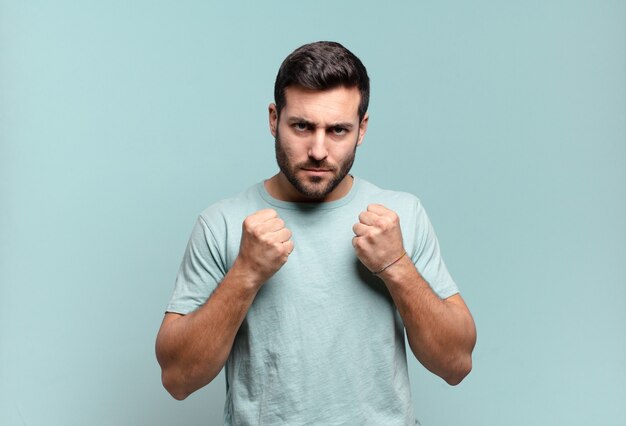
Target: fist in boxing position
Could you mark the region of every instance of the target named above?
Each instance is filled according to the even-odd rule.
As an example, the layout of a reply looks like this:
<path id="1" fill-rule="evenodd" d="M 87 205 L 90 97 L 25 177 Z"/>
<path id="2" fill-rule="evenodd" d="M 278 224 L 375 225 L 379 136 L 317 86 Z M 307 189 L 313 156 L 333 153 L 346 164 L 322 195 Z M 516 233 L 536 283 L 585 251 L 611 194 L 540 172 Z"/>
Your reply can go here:
<path id="1" fill-rule="evenodd" d="M 353 227 L 354 236 L 352 242 L 357 256 L 364 265 L 373 273 L 379 273 L 399 260 L 405 255 L 405 253 L 399 219 L 398 215 L 393 211 L 379 204 L 370 204 L 359 216 L 359 221 Z"/>
<path id="2" fill-rule="evenodd" d="M 262 285 L 286 263 L 289 255 L 294 250 L 294 245 L 291 239 L 292 234 L 276 211 L 272 209 L 266 209 L 255 212 L 243 221 L 240 248 L 236 262 L 248 272 L 256 285 Z"/>

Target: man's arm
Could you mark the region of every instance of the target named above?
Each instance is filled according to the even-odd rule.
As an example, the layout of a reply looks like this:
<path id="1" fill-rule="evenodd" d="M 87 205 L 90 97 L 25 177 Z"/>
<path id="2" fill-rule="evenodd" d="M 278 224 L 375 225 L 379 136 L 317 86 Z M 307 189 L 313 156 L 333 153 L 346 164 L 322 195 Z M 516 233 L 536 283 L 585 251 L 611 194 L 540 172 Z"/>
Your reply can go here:
<path id="1" fill-rule="evenodd" d="M 472 364 L 471 356 L 476 340 L 476 329 L 470 312 L 459 294 L 443 300 L 436 295 L 407 256 L 403 256 L 394 263 L 404 252 L 399 221 L 397 214 L 381 205 L 372 204 L 359 217 L 359 222 L 352 227 L 356 235 L 352 241 L 357 255 L 363 264 L 378 275 L 385 283 L 403 320 L 410 346 L 415 356 L 425 367 L 445 380 L 452 385 L 458 384 L 470 372 Z"/>
<path id="2" fill-rule="evenodd" d="M 442 300 L 433 291 L 417 270 L 411 260 L 405 257 L 378 275 L 385 283 L 404 322 L 410 347 L 416 357 L 428 370 L 441 377 L 449 384 L 456 385 L 471 371 L 472 363 L 471 355 L 476 341 L 476 332 L 473 318 L 459 293 Z"/>
<path id="3" fill-rule="evenodd" d="M 260 288 L 286 261 L 293 248 L 290 232 L 274 210 L 268 209 L 257 212 L 244 220 L 239 254 L 232 267 L 207 301 L 195 311 L 187 315 L 172 313 L 166 313 L 157 337 L 156 346 L 156 355 L 162 370 L 162 383 L 174 398 L 181 400 L 193 392 L 207 384 L 216 377 L 228 358 L 237 332 L 247 312 Z"/>

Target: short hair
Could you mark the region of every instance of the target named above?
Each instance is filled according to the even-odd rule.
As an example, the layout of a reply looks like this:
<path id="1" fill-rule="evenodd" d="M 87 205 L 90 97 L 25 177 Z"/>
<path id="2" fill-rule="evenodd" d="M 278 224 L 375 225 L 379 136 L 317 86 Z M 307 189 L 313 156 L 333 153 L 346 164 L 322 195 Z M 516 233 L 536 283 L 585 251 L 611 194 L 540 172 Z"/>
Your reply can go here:
<path id="1" fill-rule="evenodd" d="M 286 103 L 285 94 L 285 89 L 290 86 L 297 86 L 313 90 L 327 90 L 342 86 L 348 88 L 357 87 L 360 93 L 360 102 L 358 110 L 359 122 L 363 119 L 367 111 L 369 100 L 369 78 L 365 67 L 359 58 L 339 43 L 328 41 L 319 41 L 301 46 L 295 50 L 284 60 L 279 69 L 275 82 L 274 97 L 278 116 Z"/>

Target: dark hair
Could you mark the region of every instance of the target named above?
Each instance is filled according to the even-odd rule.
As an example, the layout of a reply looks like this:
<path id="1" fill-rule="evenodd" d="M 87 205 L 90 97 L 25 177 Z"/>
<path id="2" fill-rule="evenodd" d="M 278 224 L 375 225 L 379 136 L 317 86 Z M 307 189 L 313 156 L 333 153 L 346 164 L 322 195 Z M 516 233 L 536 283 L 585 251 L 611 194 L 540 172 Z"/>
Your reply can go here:
<path id="1" fill-rule="evenodd" d="M 285 89 L 290 86 L 300 86 L 307 89 L 318 90 L 327 90 L 343 86 L 348 88 L 357 87 L 361 96 L 358 110 L 359 120 L 362 120 L 367 110 L 369 101 L 369 79 L 366 68 L 354 54 L 337 42 L 321 41 L 301 46 L 294 51 L 283 61 L 278 72 L 275 83 L 274 94 L 278 116 L 285 104 Z"/>

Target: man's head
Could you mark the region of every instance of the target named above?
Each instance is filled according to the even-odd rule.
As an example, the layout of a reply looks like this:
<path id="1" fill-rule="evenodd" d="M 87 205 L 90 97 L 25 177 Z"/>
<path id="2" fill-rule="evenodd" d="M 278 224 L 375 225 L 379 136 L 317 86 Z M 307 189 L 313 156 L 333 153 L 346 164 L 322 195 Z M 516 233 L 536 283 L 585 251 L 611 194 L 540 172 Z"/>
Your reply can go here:
<path id="1" fill-rule="evenodd" d="M 300 47 L 287 57 L 280 68 L 275 85 L 275 103 L 269 106 L 271 132 L 275 138 L 276 158 L 281 171 L 278 176 L 279 186 L 275 193 L 287 200 L 316 201 L 331 201 L 344 195 L 351 185 L 351 180 L 345 180 L 354 160 L 356 148 L 362 141 L 368 122 L 367 107 L 369 99 L 369 81 L 365 67 L 358 58 L 338 43 L 328 42 L 319 42 Z"/>
<path id="2" fill-rule="evenodd" d="M 358 110 L 359 120 L 363 120 L 368 108 L 370 87 L 367 71 L 360 59 L 338 42 L 321 41 L 301 46 L 286 57 L 280 67 L 275 82 L 274 95 L 278 116 L 285 105 L 285 88 L 292 86 L 296 86 L 307 89 L 319 91 L 327 90 L 342 86 L 347 88 L 356 87 L 360 94 L 360 101 Z"/>

